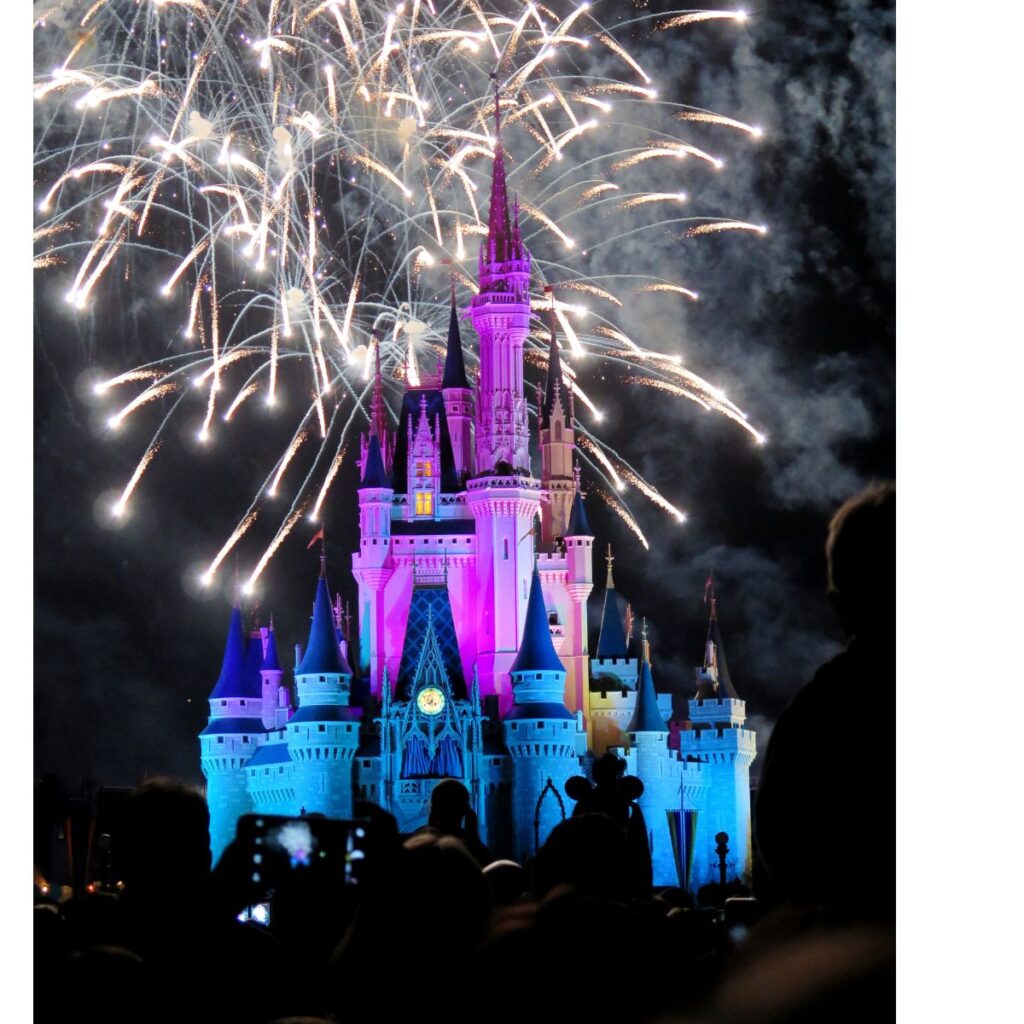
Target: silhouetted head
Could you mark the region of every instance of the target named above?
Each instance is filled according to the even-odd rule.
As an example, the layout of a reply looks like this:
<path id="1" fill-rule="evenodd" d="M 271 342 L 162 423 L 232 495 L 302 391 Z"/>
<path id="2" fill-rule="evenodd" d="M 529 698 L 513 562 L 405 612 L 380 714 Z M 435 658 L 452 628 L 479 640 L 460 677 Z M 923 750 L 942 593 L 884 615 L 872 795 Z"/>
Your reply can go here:
<path id="1" fill-rule="evenodd" d="M 623 898 L 628 890 L 627 865 L 629 858 L 625 829 L 609 816 L 601 813 L 585 813 L 565 820 L 555 827 L 538 853 L 534 863 L 533 890 L 535 896 L 542 898 L 558 885 L 568 885 L 591 895 L 613 899 Z"/>
<path id="2" fill-rule="evenodd" d="M 494 907 L 506 906 L 516 902 L 527 892 L 527 873 L 521 865 L 514 861 L 505 859 L 494 861 L 483 869 L 483 875 L 489 887 Z"/>
<path id="3" fill-rule="evenodd" d="M 593 762 L 592 775 L 595 785 L 602 787 L 614 785 L 617 780 L 624 774 L 626 767 L 626 761 L 611 752 L 607 752 Z"/>
<path id="4" fill-rule="evenodd" d="M 208 880 L 211 864 L 208 808 L 203 797 L 195 790 L 168 780 L 152 780 L 137 789 L 125 800 L 119 844 L 126 892 L 162 894 L 166 897 L 196 889 Z"/>
<path id="5" fill-rule="evenodd" d="M 895 483 L 887 482 L 872 485 L 843 504 L 831 519 L 826 545 L 829 593 L 847 635 L 867 640 L 891 638 L 895 627 Z"/>
<path id="6" fill-rule="evenodd" d="M 434 788 L 431 794 L 431 805 L 429 819 L 429 824 L 443 833 L 459 830 L 470 804 L 470 796 L 466 786 L 454 779 L 443 779 Z"/>

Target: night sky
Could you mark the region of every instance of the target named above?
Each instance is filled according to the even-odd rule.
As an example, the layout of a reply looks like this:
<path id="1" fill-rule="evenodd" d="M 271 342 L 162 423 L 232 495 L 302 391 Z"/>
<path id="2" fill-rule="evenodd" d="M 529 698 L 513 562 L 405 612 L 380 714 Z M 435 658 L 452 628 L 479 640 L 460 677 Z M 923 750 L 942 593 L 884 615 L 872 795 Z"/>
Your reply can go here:
<path id="1" fill-rule="evenodd" d="M 780 709 L 842 640 L 825 596 L 823 544 L 827 520 L 836 505 L 868 480 L 895 475 L 894 15 L 890 4 L 843 0 L 753 7 L 746 27 L 724 31 L 703 25 L 632 46 L 666 95 L 764 126 L 759 143 L 726 131 L 695 133 L 727 158 L 729 173 L 687 171 L 686 188 L 701 212 L 769 224 L 766 238 L 736 232 L 673 244 L 667 235 L 641 232 L 594 256 L 593 275 L 631 266 L 694 287 L 703 301 L 684 306 L 676 296 L 654 295 L 629 300 L 617 318 L 625 333 L 655 348 L 682 352 L 686 365 L 721 386 L 770 438 L 763 449 L 728 421 L 689 403 L 622 382 L 619 370 L 602 372 L 596 359 L 580 369 L 585 387 L 600 397 L 613 445 L 690 516 L 682 527 L 638 496 L 631 503 L 652 546 L 648 553 L 597 499 L 587 502 L 598 553 L 613 542 L 617 586 L 650 624 L 655 678 L 659 689 L 691 684 L 704 636 L 703 581 L 714 570 L 729 670 L 763 744 Z M 200 779 L 197 738 L 219 668 L 229 613 L 227 589 L 201 594 L 194 579 L 226 537 L 279 452 L 273 425 L 253 414 L 245 431 L 221 433 L 210 452 L 196 452 L 195 423 L 185 417 L 145 479 L 128 525 L 117 531 L 102 526 L 94 507 L 128 478 L 149 436 L 143 429 L 109 441 L 84 382 L 140 363 L 168 349 L 178 323 L 146 288 L 129 305 L 95 304 L 91 313 L 75 316 L 62 300 L 65 270 L 37 275 L 34 307 L 35 775 L 56 771 L 72 787 L 85 777 L 110 786 L 132 784 L 148 773 Z M 305 638 L 317 566 L 304 525 L 288 540 L 261 580 L 261 612 L 273 613 L 283 654 Z M 354 465 L 347 460 L 326 509 L 331 586 L 354 598 L 348 555 L 355 541 Z M 581 248 L 603 228 L 597 217 L 577 233 Z M 262 534 L 241 556 L 250 566 L 266 542 Z M 595 556 L 595 625 L 604 564 Z"/>

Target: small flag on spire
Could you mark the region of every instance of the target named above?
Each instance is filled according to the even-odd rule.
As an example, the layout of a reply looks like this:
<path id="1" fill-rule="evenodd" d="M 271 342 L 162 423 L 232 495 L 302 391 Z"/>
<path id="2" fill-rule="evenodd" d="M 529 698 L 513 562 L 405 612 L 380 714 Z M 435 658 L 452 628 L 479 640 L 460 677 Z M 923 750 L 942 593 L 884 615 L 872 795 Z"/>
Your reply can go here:
<path id="1" fill-rule="evenodd" d="M 313 536 L 307 546 L 307 550 L 311 549 L 317 541 L 325 542 L 324 527 L 322 526 Z"/>

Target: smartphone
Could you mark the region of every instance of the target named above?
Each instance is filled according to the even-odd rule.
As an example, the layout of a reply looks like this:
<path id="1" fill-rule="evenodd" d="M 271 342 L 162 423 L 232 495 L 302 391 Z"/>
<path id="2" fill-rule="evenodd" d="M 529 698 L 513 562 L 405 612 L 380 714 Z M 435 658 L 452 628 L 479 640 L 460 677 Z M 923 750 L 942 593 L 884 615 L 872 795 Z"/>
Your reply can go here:
<path id="1" fill-rule="evenodd" d="M 366 855 L 367 822 L 355 820 L 343 820 L 314 816 L 290 817 L 252 814 L 240 817 L 237 827 L 237 837 L 245 858 L 248 880 L 255 891 L 271 893 L 293 883 L 322 883 L 330 886 L 359 884 Z"/>

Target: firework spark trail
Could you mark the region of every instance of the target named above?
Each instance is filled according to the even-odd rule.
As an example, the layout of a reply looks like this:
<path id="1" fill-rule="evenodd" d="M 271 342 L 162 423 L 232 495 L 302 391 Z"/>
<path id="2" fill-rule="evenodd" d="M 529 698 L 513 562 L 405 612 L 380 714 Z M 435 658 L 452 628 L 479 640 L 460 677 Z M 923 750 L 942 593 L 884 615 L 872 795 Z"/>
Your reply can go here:
<path id="1" fill-rule="evenodd" d="M 161 379 L 164 375 L 161 371 L 137 369 L 125 372 L 95 385 L 93 390 L 96 395 L 102 395 L 112 388 L 123 384 L 143 380 Z"/>
<path id="2" fill-rule="evenodd" d="M 645 549 L 650 550 L 649 544 L 639 525 L 620 502 L 608 492 L 598 486 L 591 486 L 591 493 L 595 493 L 613 511 L 618 515 L 639 540 Z"/>
<path id="3" fill-rule="evenodd" d="M 174 286 L 184 272 L 207 247 L 210 241 L 209 236 L 203 238 L 181 262 L 162 287 L 161 291 L 164 296 L 169 296 Z"/>
<path id="4" fill-rule="evenodd" d="M 343 462 L 348 447 L 347 442 L 341 442 L 328 471 L 309 517 L 316 522 L 320 517 L 320 509 Z"/>
<path id="5" fill-rule="evenodd" d="M 611 460 L 598 443 L 593 440 L 585 434 L 581 433 L 579 439 L 580 446 L 599 461 L 611 477 L 617 490 L 621 491 L 625 489 L 625 484 Z"/>
<path id="6" fill-rule="evenodd" d="M 722 125 L 740 130 L 756 138 L 761 138 L 763 134 L 763 129 L 729 117 L 707 111 L 681 111 L 674 116 L 679 120 L 700 123 Z"/>
<path id="7" fill-rule="evenodd" d="M 610 302 L 618 307 L 622 307 L 622 303 L 617 297 L 606 290 L 590 281 L 564 281 L 558 286 L 563 289 L 576 290 L 591 294 Z"/>
<path id="8" fill-rule="evenodd" d="M 257 382 L 252 382 L 248 384 L 238 393 L 225 413 L 223 418 L 225 422 L 229 422 L 235 410 L 253 394 L 257 391 L 259 386 Z"/>
<path id="9" fill-rule="evenodd" d="M 295 455 L 308 436 L 308 431 L 303 427 L 293 438 L 281 459 L 267 493 L 271 497 L 275 497 L 284 474 Z"/>
<path id="10" fill-rule="evenodd" d="M 562 241 L 566 248 L 571 249 L 575 249 L 575 241 L 563 232 L 553 220 L 536 207 L 520 199 L 520 209 L 536 219 L 545 227 L 553 233 Z"/>
<path id="11" fill-rule="evenodd" d="M 318 472 L 293 487 L 282 531 L 298 507 L 311 508 L 328 458 L 350 441 L 351 418 L 336 439 L 320 394 L 330 386 L 357 395 L 352 382 L 368 379 L 380 331 L 388 400 L 419 377 L 414 355 L 434 352 L 447 324 L 447 304 L 432 300 L 429 267 L 440 259 L 476 260 L 467 236 L 486 236 L 476 196 L 487 193 L 493 158 L 491 71 L 497 66 L 503 129 L 523 216 L 536 219 L 530 245 L 540 280 L 598 298 L 615 306 L 630 275 L 693 298 L 691 290 L 637 274 L 589 280 L 565 218 L 573 208 L 614 196 L 620 186 L 594 177 L 593 159 L 576 167 L 568 158 L 583 135 L 592 149 L 614 133 L 598 133 L 614 103 L 637 113 L 615 129 L 620 148 L 604 165 L 657 155 L 716 161 L 689 142 L 675 141 L 654 118 L 675 115 L 674 126 L 723 125 L 755 136 L 743 122 L 658 101 L 655 83 L 615 36 L 620 25 L 600 25 L 588 4 L 568 5 L 564 17 L 544 5 L 527 3 L 511 18 L 481 0 L 437 10 L 432 0 L 391 8 L 377 0 L 296 4 L 155 0 L 132 7 L 134 42 L 123 48 L 124 10 L 102 0 L 81 6 L 88 29 L 71 37 L 36 24 L 41 53 L 34 97 L 47 107 L 37 147 L 40 217 L 36 241 L 73 230 L 70 240 L 34 257 L 44 267 L 68 254 L 79 265 L 67 297 L 83 307 L 98 280 L 124 263 L 124 280 L 141 281 L 147 263 L 176 268 L 164 289 L 188 282 L 187 340 L 198 329 L 201 346 L 139 368 L 136 380 L 153 381 L 133 410 L 199 377 L 209 390 L 203 436 L 209 435 L 217 392 L 230 381 L 234 398 L 223 418 L 230 419 L 268 369 L 267 403 L 281 410 L 282 359 L 304 375 L 301 425 L 269 475 L 275 493 L 302 444 L 319 423 Z M 731 418 L 745 416 L 709 384 L 637 345 L 599 316 L 581 321 L 585 309 L 557 304 L 562 337 L 574 359 L 592 355 L 671 387 Z M 605 205 L 602 214 L 620 216 L 649 203 L 652 226 L 679 224 L 663 212 L 679 192 L 650 192 Z M 594 77 L 580 64 L 591 39 L 612 54 L 601 59 L 641 83 Z M 565 362 L 571 392 L 599 420 L 602 415 Z M 234 382 L 238 362 L 250 353 L 265 360 L 251 377 Z M 690 230 L 698 235 L 745 223 L 709 219 Z M 129 106 L 137 111 L 136 128 L 109 130 Z M 739 19 L 735 12 L 694 12 L 682 24 L 714 17 Z M 603 479 L 618 481 L 596 455 L 587 464 Z M 453 264 L 459 286 L 474 291 L 477 284 Z M 612 245 L 631 232 L 611 228 L 602 244 Z M 156 436 L 189 392 L 183 387 Z M 479 359 L 467 336 L 466 361 Z M 633 34 L 636 23 L 626 18 L 620 28 Z"/>
<path id="12" fill-rule="evenodd" d="M 251 509 L 243 518 L 213 560 L 201 578 L 203 585 L 208 586 L 212 583 L 218 570 L 224 559 L 231 551 L 257 519 L 258 509 Z"/>
<path id="13" fill-rule="evenodd" d="M 632 197 L 619 203 L 618 210 L 629 210 L 644 205 L 656 202 L 670 201 L 679 202 L 685 202 L 687 198 L 686 193 L 647 193 Z"/>
<path id="14" fill-rule="evenodd" d="M 625 481 L 639 490 L 655 504 L 674 517 L 681 523 L 686 521 L 686 515 L 668 500 L 655 488 L 628 466 L 622 465 L 620 472 Z"/>
<path id="15" fill-rule="evenodd" d="M 264 552 L 243 588 L 245 593 L 251 593 L 257 580 L 275 553 L 304 513 L 307 502 L 303 502 L 290 513 L 270 544 Z"/>
<path id="16" fill-rule="evenodd" d="M 143 474 L 157 453 L 161 445 L 159 441 L 150 444 L 125 487 L 120 497 L 111 510 L 114 516 L 119 518 L 124 515 L 129 500 L 141 479 Z"/>
<path id="17" fill-rule="evenodd" d="M 596 37 L 600 42 L 625 61 L 641 76 L 647 85 L 651 84 L 652 80 L 641 67 L 611 36 L 602 33 Z"/>
<path id="18" fill-rule="evenodd" d="M 694 301 L 699 301 L 699 296 L 697 292 L 682 286 L 660 282 L 647 284 L 635 288 L 632 294 L 653 293 L 666 292 L 684 295 Z"/>
<path id="19" fill-rule="evenodd" d="M 680 14 L 672 17 L 658 24 L 657 30 L 662 31 L 710 20 L 725 19 L 744 23 L 748 17 L 745 11 L 728 11 L 706 10 Z"/>
<path id="20" fill-rule="evenodd" d="M 38 205 L 39 212 L 48 212 L 55 194 L 63 184 L 70 180 L 78 180 L 89 174 L 104 173 L 115 173 L 123 176 L 129 170 L 124 166 L 107 161 L 97 161 L 90 164 L 76 168 L 66 172 L 57 179 Z"/>
<path id="21" fill-rule="evenodd" d="M 621 186 L 611 183 L 605 182 L 593 186 L 585 190 L 579 197 L 577 203 L 579 205 L 608 191 L 619 191 Z"/>
<path id="22" fill-rule="evenodd" d="M 742 221 L 726 220 L 701 224 L 688 229 L 678 236 L 681 239 L 690 238 L 724 231 L 737 230 L 754 232 L 763 235 L 767 233 L 767 227 L 763 225 L 757 225 Z"/>

